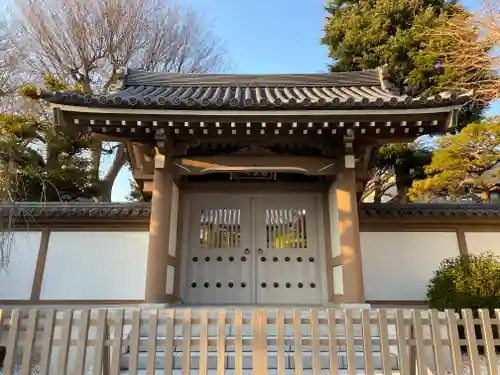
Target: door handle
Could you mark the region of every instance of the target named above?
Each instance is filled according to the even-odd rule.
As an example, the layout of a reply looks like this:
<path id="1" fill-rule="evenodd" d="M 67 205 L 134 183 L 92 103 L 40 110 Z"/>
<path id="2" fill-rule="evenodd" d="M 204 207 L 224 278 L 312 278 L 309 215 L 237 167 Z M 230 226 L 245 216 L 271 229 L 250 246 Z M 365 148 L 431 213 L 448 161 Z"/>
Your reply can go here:
<path id="1" fill-rule="evenodd" d="M 251 251 L 249 250 L 251 249 L 246 248 L 248 249 L 245 249 L 244 253 L 248 255 L 248 253 L 249 255 Z"/>
<path id="2" fill-rule="evenodd" d="M 264 252 L 262 248 L 259 248 L 258 251 L 259 254 L 262 254 Z"/>

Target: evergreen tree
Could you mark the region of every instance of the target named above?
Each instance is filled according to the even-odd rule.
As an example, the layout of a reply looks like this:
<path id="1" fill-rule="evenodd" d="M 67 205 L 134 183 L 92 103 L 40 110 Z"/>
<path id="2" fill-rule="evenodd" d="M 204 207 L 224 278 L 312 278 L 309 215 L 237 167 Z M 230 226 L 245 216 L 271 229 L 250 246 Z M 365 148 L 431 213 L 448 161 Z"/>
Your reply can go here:
<path id="1" fill-rule="evenodd" d="M 367 0 L 351 1 L 335 0 L 327 6 L 328 15 L 322 43 L 328 46 L 329 56 L 334 60 L 330 67 L 330 71 L 353 71 L 376 68 L 387 64 L 392 83 L 403 93 L 413 96 L 422 94 L 430 95 L 449 90 L 448 83 L 457 72 L 434 52 L 447 43 L 454 43 L 453 38 L 431 38 L 423 31 L 437 26 L 445 20 L 459 13 L 468 13 L 465 9 L 453 1 L 437 0 Z M 479 116 L 483 108 L 474 103 L 463 110 L 459 123 L 463 126 Z"/>

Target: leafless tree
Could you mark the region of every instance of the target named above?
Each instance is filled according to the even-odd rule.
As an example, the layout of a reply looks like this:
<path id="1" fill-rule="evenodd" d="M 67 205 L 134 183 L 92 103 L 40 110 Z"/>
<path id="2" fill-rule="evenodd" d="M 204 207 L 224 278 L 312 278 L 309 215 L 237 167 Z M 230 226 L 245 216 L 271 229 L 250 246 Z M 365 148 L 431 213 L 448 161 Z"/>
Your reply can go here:
<path id="1" fill-rule="evenodd" d="M 215 72 L 224 70 L 228 65 L 220 40 L 213 36 L 211 29 L 197 13 L 190 9 L 184 9 L 167 0 L 17 0 L 19 15 L 20 50 L 30 51 L 25 63 L 37 74 L 51 73 L 58 78 L 80 84 L 86 93 L 106 92 L 116 80 L 116 70 L 122 66 L 157 71 L 180 72 Z M 100 201 L 110 201 L 112 186 L 119 172 L 126 162 L 127 154 L 125 143 L 112 146 L 113 160 L 109 168 L 101 177 Z M 106 154 L 103 142 L 96 137 L 91 150 L 91 157 L 95 170 L 99 171 L 103 158 Z"/>
<path id="2" fill-rule="evenodd" d="M 500 13 L 500 0 L 482 0 L 479 9 L 473 13 L 457 12 L 454 17 L 444 19 L 436 28 L 423 30 L 424 33 L 436 38 L 429 38 L 429 40 L 440 40 L 435 50 L 436 58 L 440 59 L 444 67 L 451 67 L 456 74 L 448 76 L 450 81 L 443 83 L 451 89 L 461 92 L 473 92 L 473 98 L 484 103 L 500 98 L 500 77 L 499 73 L 500 63 Z"/>

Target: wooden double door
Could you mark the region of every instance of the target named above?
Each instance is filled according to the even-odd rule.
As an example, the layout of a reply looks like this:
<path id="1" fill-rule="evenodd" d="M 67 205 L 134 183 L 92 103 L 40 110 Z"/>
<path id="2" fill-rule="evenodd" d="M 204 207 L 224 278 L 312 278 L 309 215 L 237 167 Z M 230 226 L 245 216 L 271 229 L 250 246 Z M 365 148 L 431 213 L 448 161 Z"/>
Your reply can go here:
<path id="1" fill-rule="evenodd" d="M 186 262 L 183 297 L 186 303 L 212 305 L 227 304 L 321 304 L 322 288 L 321 265 L 320 258 L 317 203 L 318 197 L 304 194 L 287 195 L 281 194 L 255 195 L 229 194 L 212 194 L 189 196 L 188 234 L 183 247 Z"/>

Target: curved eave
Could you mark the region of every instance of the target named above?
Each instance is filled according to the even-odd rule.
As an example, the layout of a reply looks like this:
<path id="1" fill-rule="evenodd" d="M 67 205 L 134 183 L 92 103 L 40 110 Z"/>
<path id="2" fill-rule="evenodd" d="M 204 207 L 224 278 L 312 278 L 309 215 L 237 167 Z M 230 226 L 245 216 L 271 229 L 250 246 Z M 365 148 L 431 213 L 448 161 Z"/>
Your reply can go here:
<path id="1" fill-rule="evenodd" d="M 428 107 L 422 106 L 418 107 L 382 108 L 374 108 L 364 107 L 358 108 L 318 109 L 296 109 L 256 110 L 231 110 L 195 109 L 185 110 L 175 109 L 131 108 L 95 107 L 76 105 L 53 104 L 53 107 L 57 108 L 64 112 L 79 114 L 103 114 L 119 116 L 137 116 L 142 115 L 161 116 L 180 117 L 184 116 L 195 117 L 225 116 L 229 117 L 234 116 L 258 117 L 267 116 L 279 116 L 290 117 L 307 115 L 308 116 L 379 116 L 394 115 L 423 114 L 446 113 L 461 107 L 464 104 L 456 101 L 444 105 Z"/>
<path id="2" fill-rule="evenodd" d="M 367 109 L 376 110 L 388 109 L 392 110 L 399 109 L 407 110 L 412 109 L 438 108 L 462 105 L 471 100 L 468 94 L 458 95 L 451 93 L 444 93 L 429 97 L 421 97 L 413 98 L 406 96 L 393 96 L 387 95 L 383 96 L 338 98 L 315 100 L 304 95 L 302 99 L 286 102 L 278 98 L 265 99 L 259 102 L 247 102 L 228 97 L 220 100 L 196 100 L 192 98 L 180 99 L 176 97 L 172 100 L 152 97 L 134 97 L 123 95 L 119 92 L 112 94 L 98 96 L 73 93 L 51 92 L 42 92 L 40 97 L 46 101 L 58 107 L 63 106 L 72 107 L 74 112 L 83 112 L 75 108 L 86 108 L 85 113 L 91 109 L 103 113 L 109 113 L 128 110 L 157 111 L 164 113 L 175 111 L 189 112 L 216 111 L 220 114 L 235 111 L 248 113 L 257 112 L 282 111 L 286 112 L 295 111 L 303 112 L 349 110 L 363 110 Z"/>

